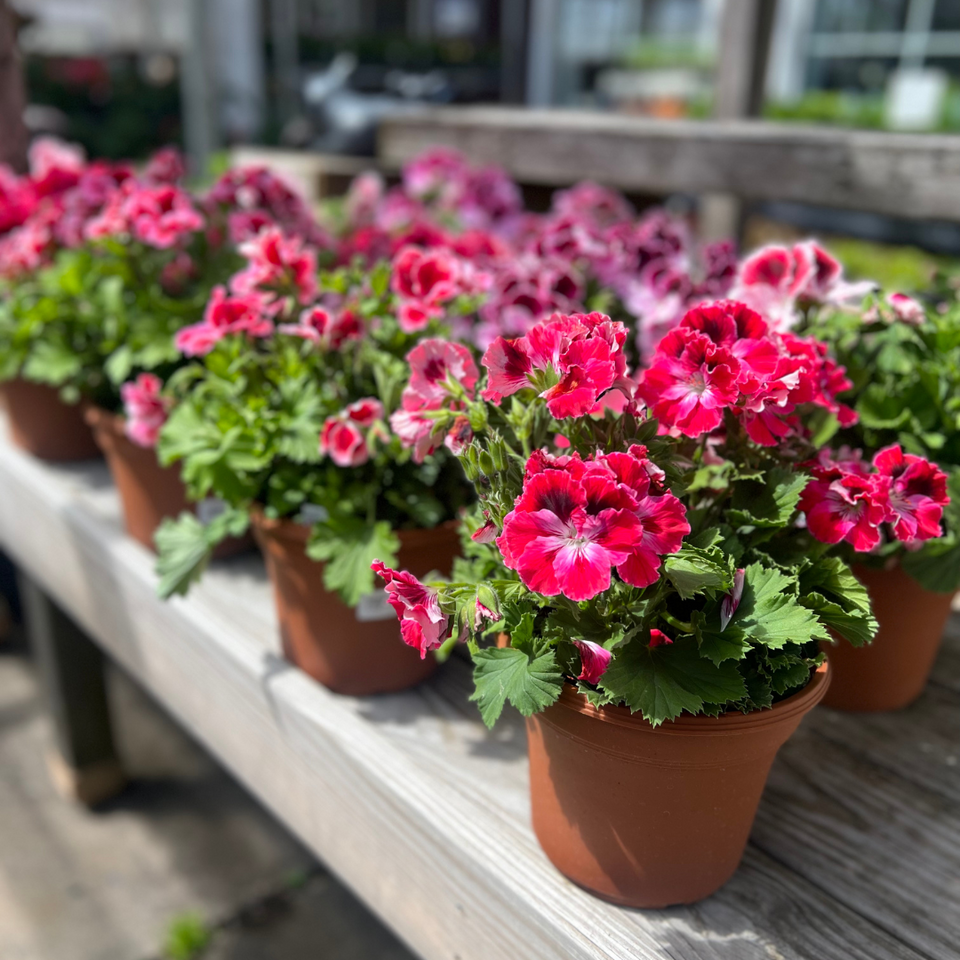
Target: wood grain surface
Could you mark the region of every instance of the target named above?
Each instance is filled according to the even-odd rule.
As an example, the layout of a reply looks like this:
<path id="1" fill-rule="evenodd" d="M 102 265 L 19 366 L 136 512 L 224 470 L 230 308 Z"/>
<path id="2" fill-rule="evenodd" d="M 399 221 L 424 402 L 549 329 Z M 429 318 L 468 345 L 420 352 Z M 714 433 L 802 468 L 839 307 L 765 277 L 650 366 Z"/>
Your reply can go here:
<path id="1" fill-rule="evenodd" d="M 152 693 L 418 953 L 428 960 L 852 960 L 955 959 L 960 938 L 960 837 L 958 639 L 951 631 L 932 687 L 914 707 L 890 717 L 847 716 L 819 708 L 780 753 L 741 869 L 721 891 L 695 907 L 643 912 L 623 909 L 595 900 L 558 875 L 540 851 L 530 828 L 524 734 L 520 718 L 511 713 L 493 733 L 486 732 L 468 699 L 470 665 L 455 657 L 427 685 L 403 694 L 361 699 L 334 696 L 285 662 L 279 654 L 275 617 L 262 564 L 256 555 L 218 563 L 189 598 L 163 603 L 154 597 L 153 556 L 122 533 L 117 500 L 104 465 L 47 466 L 12 448 L 0 429 L 0 543 L 101 645 Z"/>
<path id="2" fill-rule="evenodd" d="M 915 218 L 960 220 L 960 136 L 904 134 L 746 120 L 696 121 L 646 119 L 600 112 L 459 106 L 455 108 L 428 108 L 419 113 L 386 119 L 380 127 L 379 154 L 384 162 L 398 166 L 434 143 L 460 149 L 476 162 L 499 163 L 521 182 L 563 186 L 587 177 L 624 190 L 658 194 L 724 192 L 746 199 L 792 201 Z"/>

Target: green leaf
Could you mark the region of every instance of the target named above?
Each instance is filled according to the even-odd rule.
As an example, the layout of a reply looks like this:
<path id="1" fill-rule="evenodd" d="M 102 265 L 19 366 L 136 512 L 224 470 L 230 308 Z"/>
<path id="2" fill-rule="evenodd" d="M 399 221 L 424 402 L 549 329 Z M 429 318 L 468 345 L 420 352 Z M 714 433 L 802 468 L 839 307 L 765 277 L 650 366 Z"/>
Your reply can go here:
<path id="1" fill-rule="evenodd" d="M 756 562 L 746 568 L 744 590 L 740 606 L 731 621 L 750 639 L 771 648 L 779 648 L 788 643 L 804 643 L 814 638 L 827 639 L 829 634 L 813 612 L 800 604 L 797 599 L 797 581 L 778 570 L 765 568 Z"/>
<path id="2" fill-rule="evenodd" d="M 715 550 L 716 558 L 710 556 L 707 551 L 685 546 L 677 553 L 666 557 L 664 561 L 664 573 L 683 599 L 689 599 L 698 594 L 719 589 L 725 591 L 731 588 L 731 578 L 728 564 L 719 561 L 724 557 L 720 550 Z"/>
<path id="3" fill-rule="evenodd" d="M 337 592 L 348 606 L 355 607 L 362 597 L 374 590 L 375 578 L 370 566 L 375 559 L 379 559 L 392 568 L 396 566 L 400 540 L 387 521 L 368 523 L 353 517 L 332 519 L 314 525 L 306 552 L 313 559 L 324 563 L 324 585 L 329 591 Z"/>
<path id="4" fill-rule="evenodd" d="M 789 522 L 808 480 L 807 474 L 778 467 L 770 470 L 765 482 L 749 480 L 736 482 L 728 515 L 732 523 L 763 528 L 782 528 Z"/>
<path id="5" fill-rule="evenodd" d="M 117 386 L 125 382 L 129 377 L 133 364 L 132 352 L 129 345 L 123 344 L 109 356 L 104 364 L 104 369 L 113 386 Z"/>
<path id="6" fill-rule="evenodd" d="M 851 612 L 844 609 L 844 607 L 827 599 L 818 593 L 811 593 L 799 599 L 800 604 L 815 612 L 821 621 L 856 647 L 870 643 L 876 635 L 878 628 L 877 622 L 873 616 L 857 611 Z"/>
<path id="7" fill-rule="evenodd" d="M 725 630 L 721 630 L 719 613 L 720 607 L 719 603 L 713 603 L 703 611 L 694 610 L 691 615 L 691 621 L 701 654 L 717 665 L 727 660 L 741 660 L 750 648 L 750 644 L 746 640 L 742 630 L 734 624 L 728 624 Z"/>
<path id="8" fill-rule="evenodd" d="M 229 536 L 240 536 L 248 529 L 249 517 L 246 511 L 228 508 L 206 526 L 191 512 L 183 512 L 177 519 L 165 519 L 155 533 L 154 540 L 158 553 L 156 571 L 161 579 L 156 590 L 160 597 L 166 598 L 173 594 L 185 595 L 191 585 L 200 579 L 218 543 Z"/>
<path id="9" fill-rule="evenodd" d="M 479 649 L 474 655 L 474 680 L 476 688 L 470 699 L 477 702 L 485 724 L 491 728 L 500 715 L 507 699 L 525 717 L 545 709 L 556 701 L 562 691 L 562 675 L 557 664 L 554 651 L 549 650 L 533 658 L 521 649 L 509 647 Z"/>
<path id="10" fill-rule="evenodd" d="M 60 386 L 82 371 L 82 361 L 79 355 L 66 344 L 55 341 L 40 341 L 34 345 L 32 352 L 24 365 L 23 374 L 28 379 L 55 386 Z"/>
<path id="11" fill-rule="evenodd" d="M 652 648 L 636 641 L 616 650 L 614 657 L 599 684 L 616 701 L 623 701 L 633 712 L 640 711 L 645 719 L 654 725 L 674 719 L 684 712 L 697 714 L 705 703 L 721 704 L 742 699 L 746 694 L 746 688 L 735 661 L 730 661 L 717 665 L 701 655 L 694 639 L 680 639 L 671 644 Z"/>

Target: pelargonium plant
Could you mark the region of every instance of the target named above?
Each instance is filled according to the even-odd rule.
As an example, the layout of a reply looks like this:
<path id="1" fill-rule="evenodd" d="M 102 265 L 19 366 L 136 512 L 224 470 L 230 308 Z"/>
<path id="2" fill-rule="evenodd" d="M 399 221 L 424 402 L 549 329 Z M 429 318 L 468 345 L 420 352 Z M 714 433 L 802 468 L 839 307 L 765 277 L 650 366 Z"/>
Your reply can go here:
<path id="1" fill-rule="evenodd" d="M 19 376 L 58 388 L 69 401 L 82 396 L 112 410 L 120 405 L 119 387 L 135 370 L 170 370 L 180 357 L 172 340 L 176 330 L 200 314 L 214 277 L 228 274 L 236 265 L 236 251 L 208 243 L 199 202 L 175 182 L 184 170 L 175 152 L 161 151 L 137 177 L 124 166 L 111 167 L 99 162 L 73 170 L 73 185 L 54 195 L 47 195 L 20 226 L 10 232 L 0 243 L 8 251 L 22 243 L 21 233 L 52 217 L 47 242 L 36 258 L 15 263 L 0 257 L 9 279 L 0 302 L 0 380 Z"/>
<path id="2" fill-rule="evenodd" d="M 308 555 L 323 562 L 324 585 L 352 606 L 373 589 L 372 558 L 387 556 L 395 563 L 399 529 L 434 527 L 455 517 L 472 495 L 458 463 L 442 442 L 433 456 L 420 456 L 403 442 L 401 393 L 410 373 L 406 356 L 428 378 L 436 363 L 417 343 L 422 334 L 446 330 L 447 318 L 476 311 L 476 293 L 469 264 L 417 248 L 405 248 L 370 270 L 348 267 L 318 274 L 316 251 L 298 237 L 286 238 L 277 230 L 266 230 L 240 246 L 248 262 L 226 285 L 214 288 L 202 321 L 178 332 L 176 343 L 192 362 L 171 377 L 163 393 L 175 403 L 159 434 L 158 452 L 163 464 L 180 463 L 191 498 L 218 497 L 227 510 L 206 525 L 189 513 L 165 524 L 157 533 L 161 595 L 184 591 L 202 572 L 215 544 L 224 537 L 244 532 L 255 509 L 270 517 L 293 519 L 311 526 Z M 451 344 L 443 362 L 452 363 L 466 383 L 479 376 L 473 354 L 463 345 Z"/>
<path id="3" fill-rule="evenodd" d="M 823 543 L 821 512 L 834 509 L 829 493 L 813 485 L 828 467 L 828 451 L 818 450 L 805 423 L 819 411 L 852 419 L 837 397 L 850 383 L 816 340 L 779 332 L 743 303 L 722 301 L 692 309 L 658 348 L 648 369 L 631 378 L 624 350 L 628 329 L 600 314 L 553 316 L 520 338 L 496 340 L 483 356 L 484 384 L 442 359 L 450 345 L 429 339 L 419 346 L 434 359 L 420 371 L 415 359 L 403 406 L 419 417 L 420 432 L 405 438 L 423 456 L 453 434 L 479 500 L 471 544 L 450 581 L 423 582 L 383 561 L 373 564 L 400 619 L 403 641 L 426 652 L 465 638 L 473 655 L 477 699 L 484 721 L 493 724 L 507 699 L 525 715 L 547 708 L 569 681 L 595 705 L 624 704 L 655 725 L 680 715 L 763 709 L 803 688 L 822 658 L 819 643 L 835 631 L 857 646 L 871 640 L 877 630 L 866 593 L 834 546 L 835 523 Z M 873 509 L 860 522 L 896 536 L 902 512 L 923 525 L 941 508 L 937 496 L 901 501 L 888 481 L 893 450 L 869 470 Z"/>
<path id="4" fill-rule="evenodd" d="M 841 536 L 851 556 L 857 551 L 856 561 L 877 567 L 899 562 L 905 571 L 928 590 L 945 593 L 960 589 L 960 336 L 960 305 L 940 312 L 900 293 L 874 294 L 855 307 L 827 308 L 809 312 L 804 327 L 818 338 L 842 361 L 852 384 L 844 398 L 858 414 L 853 422 L 829 421 L 822 432 L 824 436 L 834 431 L 833 445 L 852 448 L 819 468 L 818 483 L 830 485 L 835 508 L 825 519 L 835 524 L 842 515 L 873 510 L 863 476 L 867 472 L 883 475 L 899 520 L 888 535 L 863 537 L 858 524 Z M 937 537 L 943 508 L 946 535 Z"/>

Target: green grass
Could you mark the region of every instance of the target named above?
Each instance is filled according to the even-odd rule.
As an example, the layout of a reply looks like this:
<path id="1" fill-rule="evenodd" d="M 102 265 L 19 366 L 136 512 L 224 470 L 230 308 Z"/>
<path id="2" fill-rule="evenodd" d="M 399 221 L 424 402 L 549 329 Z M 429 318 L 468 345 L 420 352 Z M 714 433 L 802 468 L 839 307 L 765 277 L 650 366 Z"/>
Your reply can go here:
<path id="1" fill-rule="evenodd" d="M 164 945 L 164 957 L 170 960 L 196 960 L 212 940 L 212 931 L 199 914 L 191 912 L 176 917 L 169 923 Z"/>

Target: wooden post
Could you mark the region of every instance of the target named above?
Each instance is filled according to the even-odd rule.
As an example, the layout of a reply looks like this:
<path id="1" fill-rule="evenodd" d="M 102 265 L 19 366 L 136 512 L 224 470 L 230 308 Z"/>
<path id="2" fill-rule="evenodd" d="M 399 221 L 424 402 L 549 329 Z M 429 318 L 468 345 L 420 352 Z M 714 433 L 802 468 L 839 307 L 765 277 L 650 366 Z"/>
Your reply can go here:
<path id="1" fill-rule="evenodd" d="M 714 117 L 719 120 L 731 120 L 759 116 L 762 110 L 766 72 L 778 0 L 725 0 L 720 27 L 714 97 Z M 700 232 L 703 239 L 713 240 L 739 236 L 742 225 L 742 208 L 739 199 L 729 194 L 706 194 L 700 200 Z"/>
<path id="2" fill-rule="evenodd" d="M 56 787 L 65 796 L 89 806 L 94 806 L 116 795 L 127 783 L 115 749 L 106 690 L 103 654 L 93 642 L 43 591 L 32 579 L 20 573 L 20 592 L 24 603 L 28 634 L 37 665 L 55 732 L 56 748 L 48 758 L 50 773 Z"/>
<path id="3" fill-rule="evenodd" d="M 17 15 L 6 0 L 0 0 L 0 163 L 6 163 L 19 173 L 26 172 L 27 165 L 28 132 L 24 123 L 25 89 L 21 56 L 17 46 Z"/>

